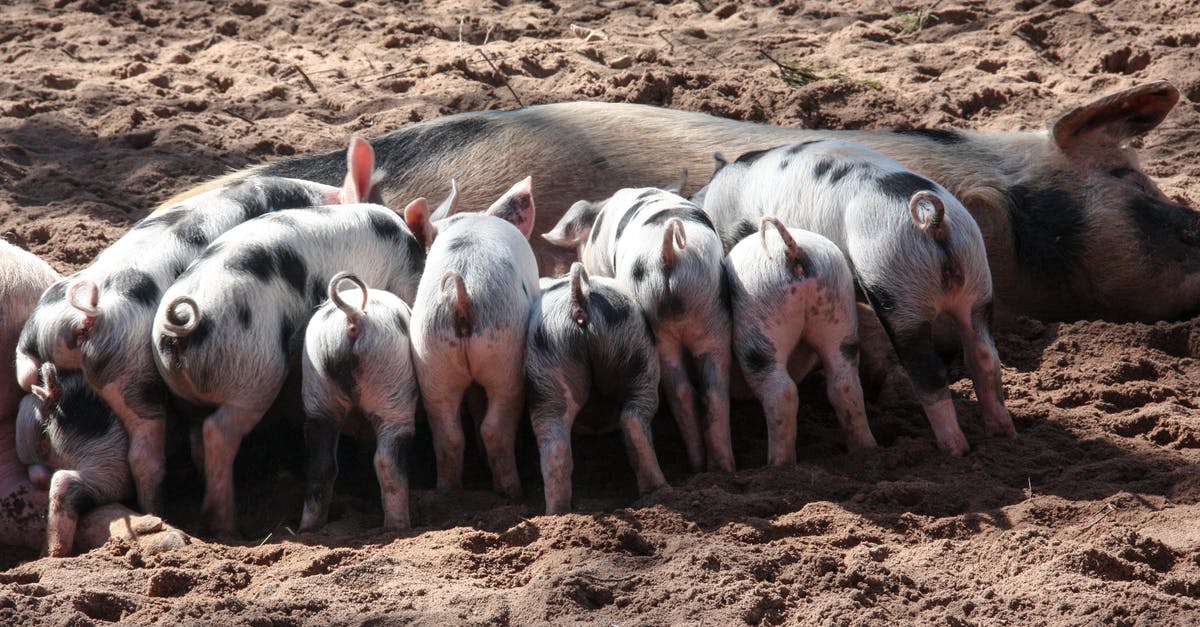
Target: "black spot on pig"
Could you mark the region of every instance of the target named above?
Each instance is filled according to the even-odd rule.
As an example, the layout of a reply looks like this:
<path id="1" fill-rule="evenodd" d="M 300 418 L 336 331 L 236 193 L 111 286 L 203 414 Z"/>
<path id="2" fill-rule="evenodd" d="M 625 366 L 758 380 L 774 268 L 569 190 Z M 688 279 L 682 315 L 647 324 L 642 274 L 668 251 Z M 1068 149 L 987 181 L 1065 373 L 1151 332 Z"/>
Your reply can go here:
<path id="1" fill-rule="evenodd" d="M 394 448 L 395 457 L 394 460 L 398 469 L 403 476 L 407 476 L 409 460 L 413 446 L 414 436 L 414 432 L 403 432 L 395 435 Z"/>
<path id="2" fill-rule="evenodd" d="M 819 160 L 814 167 L 813 174 L 814 179 L 819 180 L 823 178 L 834 166 L 834 162 L 828 159 Z"/>
<path id="3" fill-rule="evenodd" d="M 656 312 L 657 317 L 661 320 L 679 317 L 685 313 L 684 303 L 680 296 L 672 292 L 667 292 L 663 297 L 658 304 Z"/>
<path id="4" fill-rule="evenodd" d="M 267 282 L 276 274 L 275 257 L 269 249 L 261 245 L 252 245 L 243 248 L 229 258 L 226 262 L 226 267 L 230 270 L 249 274 L 263 282 Z"/>
<path id="5" fill-rule="evenodd" d="M 757 150 L 744 153 L 735 159 L 735 163 L 750 166 L 766 154 L 770 150 Z"/>
<path id="6" fill-rule="evenodd" d="M 684 221 L 701 225 L 715 232 L 715 228 L 708 215 L 698 208 L 693 206 L 686 207 L 676 207 L 659 211 L 650 216 L 644 223 L 646 225 L 659 225 L 664 223 L 671 218 L 678 218 Z"/>
<path id="7" fill-rule="evenodd" d="M 241 208 L 243 220 L 249 220 L 276 210 L 306 207 L 319 204 L 320 198 L 317 194 L 294 182 L 281 180 L 272 177 L 252 176 L 228 186 L 221 195 Z"/>
<path id="8" fill-rule="evenodd" d="M 743 345 L 737 347 L 745 366 L 747 375 L 757 380 L 761 380 L 773 369 L 775 348 L 772 342 L 758 330 L 754 330 L 742 336 Z"/>
<path id="9" fill-rule="evenodd" d="M 616 239 L 620 239 L 627 225 L 646 203 L 643 201 L 637 201 L 627 208 L 627 209 L 620 219 L 617 226 L 616 233 Z"/>
<path id="10" fill-rule="evenodd" d="M 645 260 L 639 256 L 634 262 L 631 269 L 631 277 L 635 283 L 640 283 L 644 281 L 647 270 Z"/>
<path id="11" fill-rule="evenodd" d="M 275 263 L 279 272 L 289 286 L 300 295 L 304 296 L 307 279 L 307 266 L 302 257 L 291 246 L 279 245 L 274 249 Z"/>
<path id="12" fill-rule="evenodd" d="M 911 128 L 909 129 L 894 129 L 892 132 L 896 134 L 923 138 L 933 142 L 945 145 L 951 145 L 963 143 L 966 138 L 959 132 L 954 130 L 921 128 Z"/>
<path id="13" fill-rule="evenodd" d="M 403 336 L 409 336 L 408 316 L 401 312 L 396 312 L 393 319 L 396 328 Z"/>
<path id="14" fill-rule="evenodd" d="M 196 248 L 207 246 L 209 243 L 209 237 L 204 228 L 205 218 L 201 212 L 193 210 L 188 218 L 179 223 L 172 229 L 172 233 L 179 242 L 185 245 Z"/>
<path id="15" fill-rule="evenodd" d="M 199 346 L 204 344 L 214 329 L 215 325 L 211 315 L 204 315 L 202 314 L 194 329 L 188 335 L 181 339 L 186 340 L 188 346 Z"/>
<path id="16" fill-rule="evenodd" d="M 1077 266 L 1082 252 L 1082 238 L 1086 220 L 1083 206 L 1067 191 L 1056 188 L 1033 188 L 1020 185 L 1008 189 L 1010 204 L 1010 220 L 1016 259 L 1027 271 L 1027 276 L 1036 277 L 1055 287 L 1068 287 L 1073 268 Z"/>
<path id="17" fill-rule="evenodd" d="M 588 306 L 591 311 L 597 314 L 610 325 L 618 325 L 624 322 L 629 318 L 631 311 L 627 303 L 622 300 L 613 300 L 601 290 L 593 290 L 588 300 Z"/>
<path id="18" fill-rule="evenodd" d="M 125 269 L 109 277 L 103 284 L 103 289 L 115 291 L 131 301 L 146 307 L 155 307 L 158 303 L 161 293 L 158 286 L 149 274 L 135 269 Z"/>
<path id="19" fill-rule="evenodd" d="M 236 316 L 240 324 L 243 329 L 249 329 L 252 321 L 252 313 L 248 303 L 243 300 L 239 300 L 236 304 Z"/>
<path id="20" fill-rule="evenodd" d="M 921 402 L 925 404 L 947 396 L 948 375 L 946 365 L 936 352 L 933 342 L 931 322 L 925 321 L 915 328 L 896 332 L 893 336 L 893 341 L 902 365 L 910 378 Z"/>
<path id="21" fill-rule="evenodd" d="M 150 373 L 149 375 L 130 382 L 125 391 L 126 397 L 131 408 L 141 414 L 152 413 L 162 416 L 162 412 L 170 402 L 170 393 L 164 381 L 155 373 Z"/>
<path id="22" fill-rule="evenodd" d="M 849 163 L 839 165 L 830 171 L 828 180 L 829 184 L 836 184 L 864 165 L 860 163 Z"/>
<path id="23" fill-rule="evenodd" d="M 62 391 L 57 404 L 47 418 L 55 422 L 63 429 L 88 439 L 93 439 L 104 435 L 110 428 L 116 419 L 107 406 L 86 383 L 81 374 L 71 373 L 64 373 L 59 375 Z"/>
<path id="24" fill-rule="evenodd" d="M 752 235 L 758 230 L 754 223 L 749 220 L 740 220 L 736 226 L 733 233 L 733 243 L 735 244 L 743 239 Z"/>
<path id="25" fill-rule="evenodd" d="M 602 227 L 604 216 L 604 211 L 597 214 L 588 239 L 589 244 L 594 242 Z"/>
<path id="26" fill-rule="evenodd" d="M 1200 266 L 1200 212 L 1146 195 L 1139 195 L 1129 200 L 1124 209 L 1134 226 L 1134 238 L 1152 270 L 1159 270 L 1168 266 L 1175 266 L 1187 272 L 1195 272 Z"/>
<path id="27" fill-rule="evenodd" d="M 324 367 L 331 381 L 349 398 L 354 398 L 354 393 L 357 386 L 356 379 L 356 372 L 359 362 L 359 357 L 352 350 L 353 342 L 348 345 L 344 345 L 334 354 L 327 357 Z"/>
<path id="28" fill-rule="evenodd" d="M 309 303 L 322 303 L 327 297 L 326 291 L 328 282 L 321 277 L 310 277 L 308 288 Z"/>
<path id="29" fill-rule="evenodd" d="M 826 140 L 811 140 L 793 144 L 787 147 L 786 153 L 790 155 L 795 155 L 800 153 L 809 147 L 815 144 L 821 143 Z"/>
<path id="30" fill-rule="evenodd" d="M 856 365 L 858 363 L 860 347 L 859 342 L 852 340 L 846 340 L 839 347 L 839 349 L 845 359 L 850 363 Z"/>
<path id="31" fill-rule="evenodd" d="M 899 203 L 903 203 L 905 207 L 915 193 L 924 190 L 935 191 L 939 189 L 937 185 L 928 179 L 906 170 L 890 172 L 878 178 L 877 183 L 880 191 Z"/>
<path id="32" fill-rule="evenodd" d="M 472 237 L 465 235 L 460 235 L 450 240 L 447 245 L 447 250 L 451 252 L 457 252 L 471 248 L 474 243 L 474 239 Z"/>
<path id="33" fill-rule="evenodd" d="M 371 229 L 378 238 L 400 244 L 403 243 L 404 232 L 399 224 L 399 220 L 393 217 L 384 214 L 380 212 L 372 211 L 368 217 Z"/>

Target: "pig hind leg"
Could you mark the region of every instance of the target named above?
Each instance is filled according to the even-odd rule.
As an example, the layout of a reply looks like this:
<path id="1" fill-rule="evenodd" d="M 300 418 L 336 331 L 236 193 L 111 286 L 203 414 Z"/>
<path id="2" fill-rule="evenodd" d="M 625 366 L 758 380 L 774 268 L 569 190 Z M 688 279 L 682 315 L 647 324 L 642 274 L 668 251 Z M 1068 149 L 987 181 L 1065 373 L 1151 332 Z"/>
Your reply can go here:
<path id="1" fill-rule="evenodd" d="M 850 337 L 839 341 L 825 342 L 818 350 L 825 373 L 826 381 L 826 394 L 846 435 L 849 448 L 856 449 L 875 448 L 876 442 L 868 424 L 858 367 L 858 345 L 856 338 Z"/>
<path id="2" fill-rule="evenodd" d="M 551 515 L 567 513 L 571 510 L 572 494 L 573 459 L 571 447 L 571 437 L 572 427 L 582 403 L 586 402 L 586 397 L 579 397 L 576 390 L 568 390 L 558 376 L 548 377 L 534 376 L 528 377 L 531 421 L 539 451 L 540 465 L 543 480 L 547 514 Z"/>
<path id="3" fill-rule="evenodd" d="M 166 409 L 166 391 L 156 374 L 152 378 L 146 377 L 141 380 L 113 382 L 100 389 L 99 395 L 119 417 L 129 436 L 128 459 L 138 499 L 139 508 L 145 513 L 161 514 L 163 508 L 162 483 L 165 477 Z"/>
<path id="4" fill-rule="evenodd" d="M 1004 393 L 1001 381 L 1000 361 L 990 333 L 988 312 L 990 302 L 970 311 L 956 312 L 954 316 L 964 351 L 964 359 L 973 382 L 977 397 L 981 405 L 986 431 L 989 435 L 1015 437 L 1016 433 L 1009 413 L 1004 404 Z"/>
<path id="5" fill-rule="evenodd" d="M 243 407 L 227 402 L 203 421 L 203 435 L 205 454 L 205 495 L 203 509 L 212 532 L 231 535 L 236 532 L 236 518 L 233 473 L 234 461 L 243 438 L 261 419 L 268 407 Z"/>
<path id="6" fill-rule="evenodd" d="M 306 418 L 304 425 L 304 436 L 306 452 L 306 492 L 300 528 L 306 530 L 317 528 L 325 524 L 328 518 L 328 511 L 338 470 L 337 464 L 338 422 L 330 416 L 317 414 Z"/>
<path id="7" fill-rule="evenodd" d="M 437 468 L 437 489 L 442 490 L 461 488 L 465 445 L 465 438 L 459 414 L 469 381 L 460 381 L 457 376 L 450 380 L 446 371 L 439 372 L 431 369 L 419 374 L 422 385 L 422 394 L 432 434 Z"/>
<path id="8" fill-rule="evenodd" d="M 714 332 L 692 351 L 695 356 L 697 393 L 703 399 L 702 418 L 709 470 L 734 472 L 735 464 L 732 449 L 729 409 L 730 352 L 730 339 L 727 333 Z"/>
<path id="9" fill-rule="evenodd" d="M 692 472 L 701 472 L 704 468 L 705 452 L 698 417 L 698 409 L 695 405 L 696 395 L 684 359 L 683 347 L 673 338 L 659 336 L 658 348 L 661 367 L 662 387 L 684 443 Z"/>
<path id="10" fill-rule="evenodd" d="M 91 491 L 80 473 L 74 470 L 59 470 L 54 473 L 50 482 L 47 528 L 47 550 L 50 557 L 64 557 L 70 555 L 73 547 L 75 532 L 82 509 L 94 501 Z"/>
<path id="11" fill-rule="evenodd" d="M 639 393 L 632 393 L 622 405 L 620 416 L 620 425 L 627 454 L 631 465 L 635 472 L 639 493 L 645 494 L 666 485 L 666 480 L 661 470 L 653 444 L 651 422 L 658 406 L 657 390 L 655 382 L 651 382 Z"/>
<path id="12" fill-rule="evenodd" d="M 795 442 L 796 438 L 796 422 L 799 405 L 798 390 L 787 369 L 787 360 L 791 347 L 777 347 L 760 331 L 750 332 L 738 332 L 735 344 L 737 358 L 749 385 L 762 405 L 767 425 L 768 439 L 768 464 L 778 466 L 794 464 L 796 460 Z"/>
<path id="13" fill-rule="evenodd" d="M 408 473 L 408 461 L 415 432 L 415 417 L 411 410 L 386 418 L 371 417 L 371 422 L 377 424 L 377 440 L 374 458 L 374 466 L 380 486 L 384 515 L 384 527 L 391 529 L 408 529 L 411 525 L 409 504 L 410 496 Z"/>
<path id="14" fill-rule="evenodd" d="M 885 329 L 891 338 L 902 366 L 909 377 L 934 433 L 939 448 L 955 456 L 964 455 L 970 448 L 958 424 L 956 414 L 948 387 L 949 382 L 946 365 L 935 349 L 931 322 L 928 318 L 919 323 L 902 326 L 895 324 L 896 319 L 908 320 L 919 319 L 916 315 L 898 316 L 896 310 L 880 306 L 888 300 L 880 299 L 877 292 L 867 289 L 867 294 Z"/>
<path id="15" fill-rule="evenodd" d="M 523 368 L 496 368 L 497 362 L 480 374 L 480 383 L 487 394 L 487 406 L 485 416 L 480 427 L 481 437 L 493 478 L 493 485 L 495 490 L 511 498 L 519 498 L 521 494 L 520 480 L 517 472 L 515 450 L 516 435 L 524 407 Z"/>

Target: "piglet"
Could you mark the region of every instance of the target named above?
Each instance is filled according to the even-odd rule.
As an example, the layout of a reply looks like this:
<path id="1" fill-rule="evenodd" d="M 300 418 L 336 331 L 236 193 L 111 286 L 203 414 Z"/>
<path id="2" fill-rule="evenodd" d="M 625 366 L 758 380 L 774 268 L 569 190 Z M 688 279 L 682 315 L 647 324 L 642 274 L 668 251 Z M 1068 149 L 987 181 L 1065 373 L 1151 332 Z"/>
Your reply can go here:
<path id="1" fill-rule="evenodd" d="M 121 418 L 131 438 L 130 459 L 140 506 L 146 512 L 162 512 L 161 484 L 164 474 L 167 391 L 155 368 L 149 333 L 162 294 L 210 242 L 238 224 L 276 210 L 355 201 L 373 194 L 375 179 L 373 151 L 364 140 L 354 139 L 347 153 L 348 173 L 344 188 L 287 178 L 251 176 L 189 198 L 143 219 L 103 252 L 88 267 L 54 284 L 45 292 L 23 330 L 17 352 L 18 373 L 24 388 L 29 389 L 42 363 L 52 362 L 62 369 L 82 369 L 87 381 Z"/>
<path id="2" fill-rule="evenodd" d="M 521 493 L 514 452 L 517 427 L 524 408 L 523 370 L 528 316 L 532 301 L 539 295 L 538 270 L 528 239 L 536 215 L 529 177 L 515 184 L 484 213 L 458 213 L 438 220 L 441 209 L 431 219 L 427 205 L 411 205 L 404 215 L 414 233 L 420 233 L 430 249 L 413 308 L 412 346 L 419 384 L 433 434 L 439 489 L 460 488 L 465 440 L 458 414 L 467 387 L 477 383 L 486 393 L 486 413 L 479 427 L 496 490 L 514 498 Z"/>
<path id="3" fill-rule="evenodd" d="M 49 490 L 49 507 L 47 521 L 47 551 L 51 557 L 63 557 L 71 553 L 80 516 L 94 506 L 121 501 L 132 493 L 131 474 L 126 460 L 128 440 L 119 420 L 90 388 L 79 372 L 64 372 L 61 378 L 54 364 L 46 363 L 41 368 L 42 384 L 32 386 L 33 396 L 28 396 L 22 401 L 17 420 L 17 454 L 21 462 L 29 466 L 30 480 L 36 488 Z"/>
<path id="4" fill-rule="evenodd" d="M 818 358 L 825 372 L 827 395 L 848 438 L 850 448 L 872 448 L 876 444 L 867 422 L 862 391 L 858 376 L 858 352 L 857 311 L 852 274 L 841 250 L 827 238 L 808 231 L 786 228 L 776 217 L 762 217 L 758 238 L 744 238 L 732 248 L 724 263 L 729 280 L 732 309 L 734 352 L 750 387 L 763 406 L 768 432 L 768 463 L 772 465 L 794 464 L 798 392 L 792 376 L 802 377 Z"/>
<path id="5" fill-rule="evenodd" d="M 593 402 L 616 407 L 629 458 L 635 472 L 640 493 L 646 493 L 666 484 L 653 447 L 651 422 L 658 408 L 659 367 L 654 342 L 639 305 L 615 280 L 603 277 L 589 278 L 581 262 L 574 262 L 568 276 L 542 281 L 543 290 L 530 315 L 525 369 L 531 418 L 540 453 L 547 514 L 561 514 L 570 510 L 572 469 L 571 436 L 581 409 Z"/>
<path id="6" fill-rule="evenodd" d="M 153 320 L 152 338 L 156 365 L 171 391 L 189 403 L 217 408 L 202 424 L 203 463 L 206 480 L 205 509 L 212 531 L 223 534 L 234 533 L 235 523 L 232 465 L 242 439 L 260 420 L 276 398 L 293 364 L 298 366 L 302 331 L 313 311 L 325 298 L 330 277 L 342 271 L 352 272 L 365 282 L 410 300 L 414 297 L 425 253 L 401 218 L 386 207 L 366 203 L 276 211 L 235 227 L 213 242 L 165 293 Z"/>
<path id="7" fill-rule="evenodd" d="M 730 335 L 727 283 L 722 264 L 724 253 L 722 242 L 708 217 L 695 204 L 663 188 L 622 189 L 603 202 L 576 201 L 552 231 L 542 236 L 553 245 L 575 248 L 590 275 L 613 277 L 632 294 L 647 317 L 656 338 L 662 382 L 666 398 L 680 430 L 693 471 L 699 471 L 707 465 L 710 470 L 732 471 L 734 467 L 729 422 Z"/>
<path id="8" fill-rule="evenodd" d="M 808 229 L 829 238 L 847 255 L 861 289 L 889 335 L 930 422 L 939 446 L 953 455 L 966 454 L 969 445 L 959 426 L 949 390 L 947 368 L 934 347 L 934 325 L 948 319 L 960 339 L 989 434 L 1015 436 L 1011 418 L 1003 403 L 1000 363 L 990 332 L 993 290 L 983 239 L 977 224 L 964 206 L 942 186 L 905 168 L 898 162 L 859 144 L 838 140 L 814 140 L 746 154 L 718 170 L 703 193 L 705 210 L 726 233 L 735 233 L 742 222 L 773 214 L 789 227 Z"/>
<path id="9" fill-rule="evenodd" d="M 410 526 L 407 462 L 414 434 L 418 392 L 409 339 L 410 308 L 396 294 L 370 288 L 354 274 L 341 272 L 329 281 L 327 302 L 318 309 L 306 327 L 302 363 L 308 479 L 301 529 L 312 529 L 325 523 L 337 469 L 336 456 L 338 431 L 364 432 L 366 426 L 376 439 L 374 463 L 380 487 L 384 513 L 384 527 L 401 530 Z M 359 290 L 338 291 L 343 282 L 350 282 Z M 350 422 L 366 423 L 355 430 Z"/>

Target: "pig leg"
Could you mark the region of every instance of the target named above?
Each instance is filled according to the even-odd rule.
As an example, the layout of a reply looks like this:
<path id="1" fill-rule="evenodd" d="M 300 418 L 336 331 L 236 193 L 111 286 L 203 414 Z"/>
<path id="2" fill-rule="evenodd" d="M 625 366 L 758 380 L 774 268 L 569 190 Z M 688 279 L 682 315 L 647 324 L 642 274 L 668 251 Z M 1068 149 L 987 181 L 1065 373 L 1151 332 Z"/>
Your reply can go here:
<path id="1" fill-rule="evenodd" d="M 304 423 L 304 434 L 306 453 L 306 494 L 300 526 L 301 530 L 309 530 L 317 528 L 325 524 L 328 518 L 328 511 L 338 470 L 336 457 L 338 437 L 337 423 L 331 416 L 310 416 Z"/>
<path id="2" fill-rule="evenodd" d="M 481 427 L 481 436 L 493 477 L 493 486 L 495 490 L 515 500 L 521 496 L 520 480 L 516 468 L 515 443 L 518 426 L 524 407 L 524 392 L 522 383 L 518 380 L 504 385 L 496 385 L 484 386 L 487 393 L 487 411 Z M 521 374 L 519 368 L 516 373 Z"/>
<path id="3" fill-rule="evenodd" d="M 1001 378 L 1000 361 L 989 331 L 986 308 L 980 308 L 972 315 L 955 315 L 964 353 L 964 358 L 982 409 L 986 433 L 993 436 L 1015 437 L 1016 433 L 1009 413 L 1004 404 L 1004 394 Z"/>
<path id="4" fill-rule="evenodd" d="M 694 405 L 695 393 L 683 360 L 682 346 L 673 338 L 659 336 L 658 346 L 661 369 L 662 383 L 669 406 L 677 424 L 685 446 L 692 472 L 701 472 L 704 468 L 704 446 L 697 418 L 697 409 Z"/>
<path id="5" fill-rule="evenodd" d="M 465 445 L 465 439 L 459 414 L 467 384 L 463 381 L 453 385 L 443 381 L 441 385 L 423 384 L 422 391 L 432 434 L 437 468 L 437 489 L 442 490 L 461 488 Z M 436 373 L 431 372 L 426 377 L 435 377 Z"/>
<path id="6" fill-rule="evenodd" d="M 658 461 L 653 445 L 651 426 L 651 421 L 658 408 L 657 390 L 652 387 L 646 391 L 643 398 L 632 398 L 624 403 L 621 410 L 620 421 L 625 447 L 631 464 L 635 472 L 639 494 L 646 494 L 667 484 Z"/>
<path id="7" fill-rule="evenodd" d="M 736 469 L 732 449 L 729 409 L 729 385 L 730 371 L 729 338 L 727 334 L 715 334 L 721 336 L 720 341 L 712 344 L 706 342 L 702 348 L 695 352 L 699 375 L 698 387 L 705 400 L 704 412 L 702 417 L 707 451 L 708 469 L 725 472 L 732 472 Z"/>
<path id="8" fill-rule="evenodd" d="M 570 436 L 573 423 L 577 415 L 578 406 L 566 407 L 564 403 L 544 402 L 530 408 L 532 423 L 539 450 L 540 464 L 543 479 L 547 515 L 566 514 L 571 510 L 573 462 Z M 550 391 L 550 396 L 558 391 Z"/>
<path id="9" fill-rule="evenodd" d="M 407 416 L 392 420 L 378 421 L 383 425 L 378 430 L 374 464 L 380 486 L 384 515 L 384 527 L 390 529 L 408 529 L 411 525 L 409 505 L 410 495 L 408 476 L 408 461 L 415 432 L 415 418 L 410 410 Z"/>
<path id="10" fill-rule="evenodd" d="M 947 368 L 934 348 L 931 323 L 927 321 L 915 328 L 895 332 L 893 336 L 896 349 L 902 365 L 913 383 L 917 396 L 923 407 L 933 431 L 939 448 L 954 456 L 961 456 L 968 452 L 969 446 L 958 424 L 955 410 L 949 393 Z"/>
<path id="11" fill-rule="evenodd" d="M 203 421 L 203 432 L 205 455 L 205 495 L 203 509 L 212 531 L 219 535 L 232 535 L 236 533 L 236 519 L 233 468 L 235 458 L 243 438 L 261 419 L 267 408 L 241 407 L 227 402 Z"/>
<path id="12" fill-rule="evenodd" d="M 129 381 L 117 380 L 99 389 L 98 393 L 120 419 L 129 436 L 128 458 L 138 499 L 139 508 L 145 513 L 162 514 L 162 497 L 161 490 L 165 472 L 166 414 L 164 406 L 152 403 L 138 402 L 130 403 L 126 391 L 129 386 Z"/>
<path id="13" fill-rule="evenodd" d="M 53 473 L 49 493 L 49 503 L 47 525 L 47 549 L 50 557 L 65 557 L 71 554 L 73 547 L 75 534 L 81 510 L 91 499 L 90 491 L 78 471 L 68 470 L 60 470 Z"/>
<path id="14" fill-rule="evenodd" d="M 827 396 L 846 435 L 849 448 L 854 449 L 874 448 L 877 444 L 868 424 L 858 369 L 858 345 L 853 338 L 847 338 L 842 343 L 823 346 L 819 351 L 826 378 Z"/>

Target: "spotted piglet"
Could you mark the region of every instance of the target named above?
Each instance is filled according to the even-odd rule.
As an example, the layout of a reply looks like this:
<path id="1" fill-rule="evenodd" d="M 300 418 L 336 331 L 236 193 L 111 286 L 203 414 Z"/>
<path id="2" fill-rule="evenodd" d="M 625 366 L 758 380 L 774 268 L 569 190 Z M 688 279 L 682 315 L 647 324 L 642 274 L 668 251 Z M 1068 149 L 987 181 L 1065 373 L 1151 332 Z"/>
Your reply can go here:
<path id="1" fill-rule="evenodd" d="M 353 272 L 365 282 L 410 300 L 414 297 L 425 254 L 403 220 L 388 208 L 368 203 L 278 211 L 246 222 L 216 239 L 165 293 L 154 319 L 152 337 L 158 369 L 172 392 L 192 404 L 216 408 L 203 422 L 203 462 L 206 479 L 205 510 L 213 532 L 234 533 L 235 523 L 232 465 L 242 439 L 259 421 L 278 396 L 295 358 L 298 364 L 303 329 L 316 307 L 325 299 L 329 278 L 342 271 Z"/>
<path id="2" fill-rule="evenodd" d="M 376 441 L 374 463 L 381 491 L 385 528 L 402 529 L 410 527 L 407 462 L 414 434 L 418 392 L 409 339 L 410 308 L 396 294 L 369 288 L 358 276 L 344 272 L 333 276 L 328 285 L 329 300 L 316 311 L 306 328 L 302 361 L 302 391 L 306 416 L 305 433 L 308 465 L 307 494 L 300 528 L 309 530 L 325 523 L 337 471 L 336 456 L 338 431 L 373 434 Z M 352 283 L 358 290 L 338 291 L 343 282 Z"/>
<path id="3" fill-rule="evenodd" d="M 852 448 L 873 448 L 876 443 L 868 425 L 858 371 L 857 314 L 852 274 L 842 252 L 829 239 L 802 229 L 788 229 L 775 217 L 763 217 L 758 238 L 745 238 L 733 247 L 725 261 L 730 286 L 733 320 L 733 350 L 750 386 L 762 404 L 768 429 L 768 461 L 771 465 L 794 464 L 798 396 L 793 377 L 802 378 L 817 359 L 824 368 L 828 396 Z"/>
<path id="4" fill-rule="evenodd" d="M 704 192 L 704 209 L 726 233 L 736 232 L 744 221 L 758 222 L 763 215 L 774 215 L 789 227 L 807 229 L 829 238 L 847 255 L 860 287 L 884 326 L 917 393 L 941 449 L 962 456 L 970 448 L 958 424 L 948 385 L 947 367 L 934 348 L 934 325 L 949 320 L 958 334 L 989 434 L 1016 436 L 1004 402 L 999 359 L 990 332 L 993 290 L 982 234 L 968 210 L 941 185 L 912 172 L 894 160 L 861 145 L 839 140 L 814 140 L 746 154 L 718 170 Z"/>
<path id="5" fill-rule="evenodd" d="M 524 409 L 523 371 L 527 322 L 531 303 L 539 295 L 538 270 L 528 239 L 536 215 L 529 177 L 516 184 L 483 213 L 459 213 L 431 221 L 427 205 L 410 206 L 404 215 L 410 226 L 431 248 L 413 307 L 412 346 L 419 384 L 433 434 L 439 489 L 460 488 L 465 441 L 459 416 L 463 395 L 473 383 L 483 388 L 487 399 L 486 413 L 479 426 L 495 489 L 513 498 L 521 494 L 514 449 L 518 424 Z"/>
<path id="6" fill-rule="evenodd" d="M 561 514 L 570 510 L 572 470 L 571 436 L 581 409 L 590 404 L 615 406 L 630 461 L 635 471 L 639 492 L 646 493 L 666 484 L 653 447 L 651 422 L 658 408 L 659 367 L 653 339 L 639 306 L 616 281 L 603 277 L 589 278 L 581 262 L 573 263 L 569 276 L 543 280 L 542 296 L 535 303 L 529 319 L 528 342 L 525 366 L 531 418 L 540 453 L 547 514 Z"/>
<path id="7" fill-rule="evenodd" d="M 47 551 L 51 557 L 63 557 L 71 553 L 79 517 L 94 506 L 121 501 L 132 493 L 131 473 L 126 460 L 128 440 L 119 420 L 92 390 L 78 371 L 65 371 L 61 377 L 53 364 L 47 363 L 41 366 L 42 384 L 32 386 L 33 395 L 26 396 L 21 403 L 17 417 L 16 442 L 17 455 L 21 462 L 29 466 L 30 479 L 37 488 L 49 490 L 49 507 L 47 519 Z"/>
<path id="8" fill-rule="evenodd" d="M 682 435 L 692 469 L 699 472 L 707 465 L 710 470 L 734 470 L 729 421 L 730 324 L 727 285 L 722 265 L 723 245 L 709 218 L 696 205 L 663 188 L 622 189 L 603 202 L 576 201 L 545 239 L 556 246 L 579 248 L 579 256 L 590 275 L 613 277 L 630 292 L 645 314 L 656 337 L 664 393 Z"/>
<path id="9" fill-rule="evenodd" d="M 160 296 L 211 242 L 240 223 L 277 210 L 354 201 L 376 194 L 373 150 L 364 140 L 354 139 L 347 153 L 348 173 L 343 189 L 296 179 L 250 176 L 185 200 L 142 219 L 84 269 L 55 283 L 44 293 L 22 331 L 17 350 L 18 378 L 28 391 L 42 363 L 54 363 L 61 369 L 81 369 L 90 384 L 119 416 L 130 436 L 129 458 L 141 509 L 148 512 L 162 512 L 161 484 L 164 476 L 167 391 L 155 368 L 149 333 Z"/>

